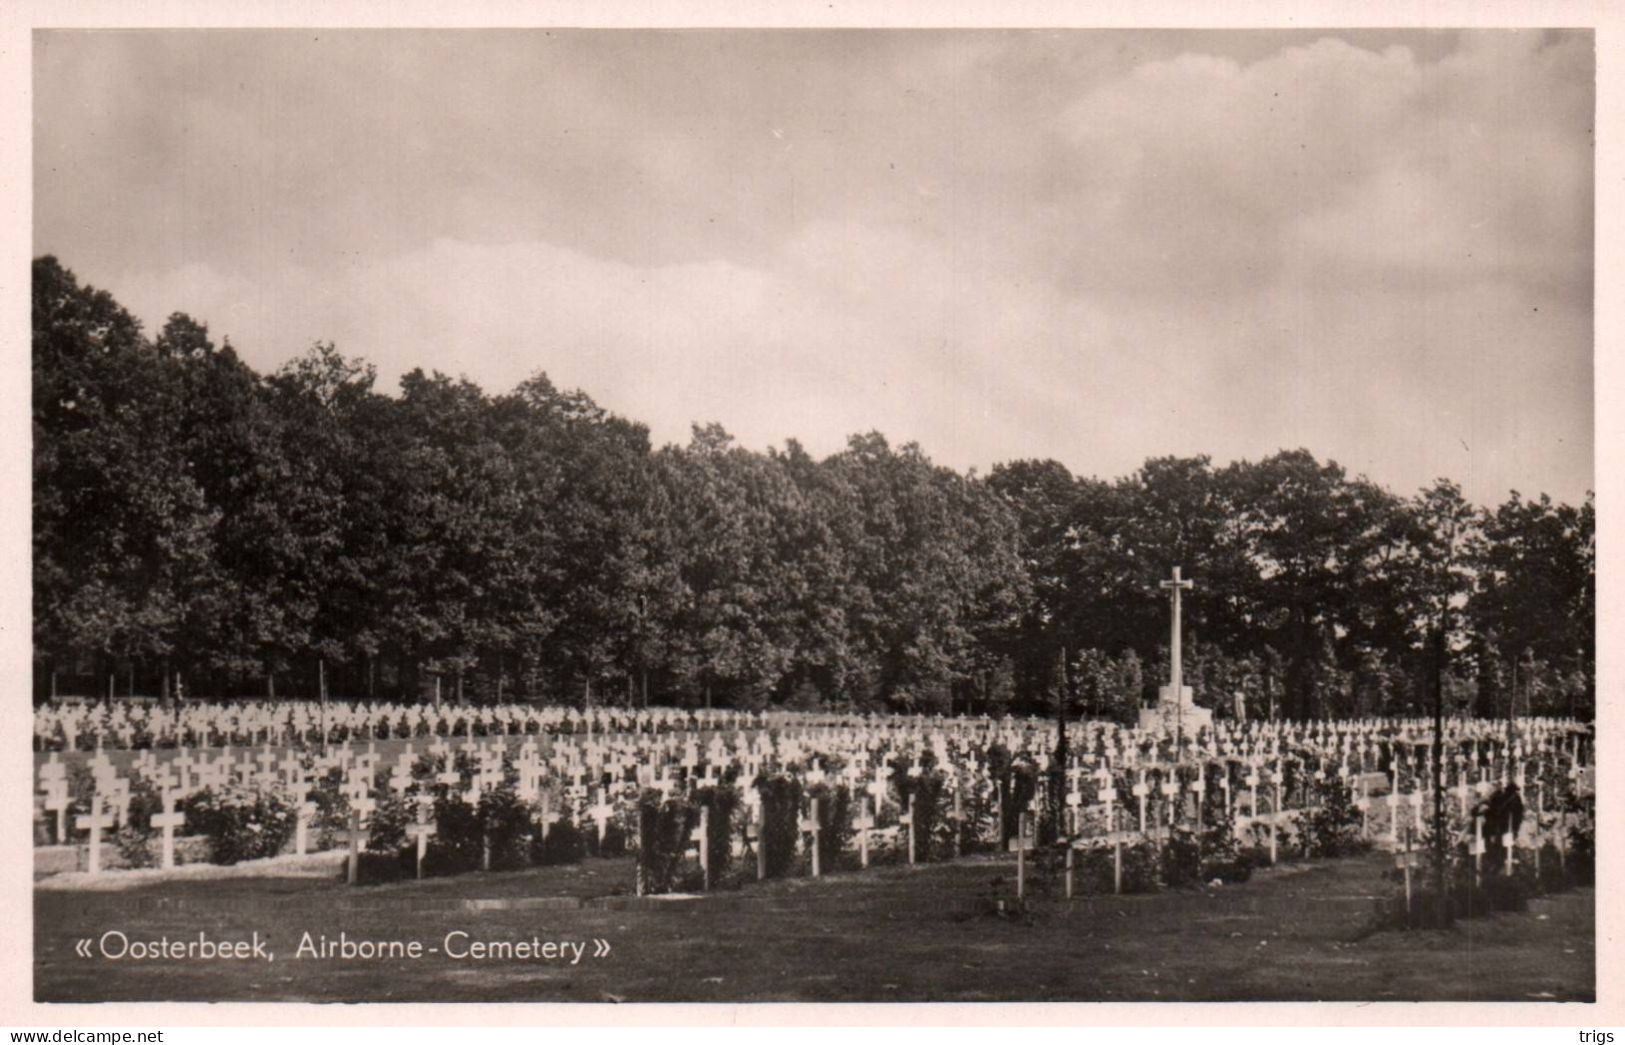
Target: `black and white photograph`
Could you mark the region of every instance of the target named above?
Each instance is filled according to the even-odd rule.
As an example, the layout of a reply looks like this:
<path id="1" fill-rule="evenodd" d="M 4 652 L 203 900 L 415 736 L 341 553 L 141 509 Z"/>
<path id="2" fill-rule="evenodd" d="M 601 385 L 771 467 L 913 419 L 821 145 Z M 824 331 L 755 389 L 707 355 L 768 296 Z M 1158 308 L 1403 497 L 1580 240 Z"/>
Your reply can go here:
<path id="1" fill-rule="evenodd" d="M 16 574 L 31 614 L 29 836 L 31 939 L 17 944 L 34 1003 L 684 1003 L 1515 1002 L 1555 1010 L 1598 1000 L 1595 254 L 1598 31 L 1586 25 L 1099 27 L 1075 26 L 35 26 L 29 31 L 31 424 L 30 563 Z"/>

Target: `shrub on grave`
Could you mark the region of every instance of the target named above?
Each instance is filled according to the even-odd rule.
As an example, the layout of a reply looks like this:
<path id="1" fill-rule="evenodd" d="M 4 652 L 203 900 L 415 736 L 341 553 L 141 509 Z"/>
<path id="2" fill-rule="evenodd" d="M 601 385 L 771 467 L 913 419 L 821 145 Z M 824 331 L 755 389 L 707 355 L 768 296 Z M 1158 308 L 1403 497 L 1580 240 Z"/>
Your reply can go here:
<path id="1" fill-rule="evenodd" d="M 962 798 L 962 820 L 958 823 L 960 851 L 965 854 L 988 851 L 996 847 L 992 837 L 996 833 L 997 811 L 993 792 L 974 786 L 966 791 Z"/>
<path id="2" fill-rule="evenodd" d="M 124 867 L 139 868 L 154 866 L 159 862 L 152 846 L 151 816 L 162 811 L 162 798 L 156 786 L 144 775 L 134 774 L 130 783 L 130 802 L 125 820 L 112 839 Z"/>
<path id="3" fill-rule="evenodd" d="M 415 805 L 400 795 L 390 794 L 377 801 L 367 825 L 368 837 L 366 848 L 368 852 L 375 854 L 398 854 L 407 843 L 406 826 L 414 821 Z"/>
<path id="4" fill-rule="evenodd" d="M 636 830 L 636 822 L 629 826 L 617 818 L 612 818 L 606 824 L 601 838 L 597 832 L 596 825 L 589 825 L 587 832 L 590 851 L 599 858 L 618 858 L 628 855 Z M 631 816 L 636 817 L 635 809 Z"/>
<path id="5" fill-rule="evenodd" d="M 1110 894 L 1113 890 L 1113 867 L 1114 849 L 1110 846 L 1100 844 L 1074 849 L 1074 887 L 1080 894 Z"/>
<path id="6" fill-rule="evenodd" d="M 809 806 L 814 801 L 818 802 L 820 828 L 818 839 L 820 866 L 823 870 L 835 869 L 849 847 L 855 832 L 852 823 L 852 795 L 848 786 L 821 783 L 807 789 L 806 796 Z"/>
<path id="7" fill-rule="evenodd" d="M 795 864 L 800 832 L 800 814 L 802 803 L 802 787 L 797 779 L 782 773 L 760 775 L 757 785 L 761 800 L 761 836 L 757 844 L 763 847 L 765 877 L 780 877 L 789 872 Z"/>
<path id="8" fill-rule="evenodd" d="M 1200 834 L 1201 881 L 1219 880 L 1228 883 L 1246 882 L 1257 863 L 1252 851 L 1244 847 L 1234 832 L 1234 822 L 1220 809 L 1217 814 L 1222 818 L 1207 826 Z"/>
<path id="9" fill-rule="evenodd" d="M 443 760 L 431 754 L 425 753 L 418 756 L 412 765 L 410 773 L 413 781 L 424 791 L 432 789 L 435 777 L 440 771 Z"/>
<path id="10" fill-rule="evenodd" d="M 333 767 L 314 781 L 308 793 L 315 810 L 311 823 L 314 830 L 314 848 L 318 850 L 333 848 L 337 843 L 339 834 L 349 829 L 350 802 L 344 791 L 344 778 L 342 770 Z"/>
<path id="11" fill-rule="evenodd" d="M 359 854 L 356 882 L 362 885 L 382 884 L 415 877 L 415 849 L 399 849 L 392 851 L 376 851 L 370 847 Z M 347 869 L 341 869 L 340 876 L 347 875 Z"/>
<path id="12" fill-rule="evenodd" d="M 1369 846 L 1361 837 L 1361 814 L 1354 802 L 1353 790 L 1340 779 L 1324 779 L 1315 783 L 1312 790 L 1315 807 L 1300 813 L 1296 819 L 1299 838 L 1306 844 L 1310 857 L 1342 857 L 1365 851 Z"/>
<path id="13" fill-rule="evenodd" d="M 1488 909 L 1503 911 L 1527 911 L 1529 900 L 1541 894 L 1540 884 L 1532 866 L 1517 863 L 1510 875 L 1502 868 L 1480 878 Z"/>
<path id="14" fill-rule="evenodd" d="M 1408 929 L 1439 928 L 1446 926 L 1455 916 L 1455 902 L 1447 893 L 1442 906 L 1436 893 L 1430 888 L 1416 887 L 1407 906 L 1405 895 L 1401 894 L 1379 900 L 1377 904 L 1376 928 Z"/>
<path id="15" fill-rule="evenodd" d="M 1116 847 L 1108 844 L 1095 844 L 1074 850 L 1074 888 L 1083 894 L 1106 895 L 1114 893 Z M 1123 873 L 1123 893 L 1153 891 L 1158 888 L 1159 858 L 1155 846 L 1145 842 L 1122 847 Z M 1139 857 L 1141 866 L 1138 876 L 1135 870 L 1136 848 L 1143 850 Z"/>
<path id="16" fill-rule="evenodd" d="M 943 806 L 946 793 L 946 775 L 934 769 L 935 760 L 928 752 L 921 760 L 921 771 L 915 776 L 908 772 L 913 760 L 901 754 L 892 760 L 892 783 L 899 809 L 907 812 L 912 798 L 913 821 L 910 829 L 914 838 L 916 861 L 927 862 L 939 855 L 943 840 L 938 837 L 943 815 Z M 906 857 L 908 842 L 906 834 L 898 847 Z"/>
<path id="17" fill-rule="evenodd" d="M 1167 887 L 1178 888 L 1198 884 L 1202 879 L 1203 866 L 1200 840 L 1195 832 L 1184 828 L 1174 830 L 1163 846 L 1162 859 L 1162 881 Z"/>
<path id="18" fill-rule="evenodd" d="M 483 792 L 476 812 L 482 837 L 482 847 L 488 844 L 490 853 L 490 869 L 495 870 L 512 870 L 529 865 L 530 836 L 533 829 L 532 811 L 520 798 L 510 782 Z"/>
<path id="19" fill-rule="evenodd" d="M 697 807 L 684 797 L 666 796 L 653 789 L 646 789 L 640 793 L 637 804 L 638 826 L 637 872 L 642 894 L 658 894 L 672 892 L 678 884 L 692 826 L 698 819 Z"/>
<path id="20" fill-rule="evenodd" d="M 69 838 L 57 839 L 59 845 L 68 841 L 73 837 L 73 824 L 76 818 L 89 812 L 92 799 L 96 791 L 94 776 L 85 762 L 77 762 L 69 765 L 67 772 L 69 804 L 65 817 Z"/>
<path id="21" fill-rule="evenodd" d="M 1162 855 L 1159 846 L 1151 840 L 1144 840 L 1122 847 L 1122 892 L 1127 893 L 1147 893 L 1157 891 L 1161 884 Z"/>
<path id="22" fill-rule="evenodd" d="M 1452 883 L 1449 888 L 1457 918 L 1478 918 L 1504 908 L 1499 905 L 1509 902 L 1507 887 L 1491 884 L 1489 876 L 1482 876 L 1475 882 L 1470 875 L 1465 879 Z"/>
<path id="23" fill-rule="evenodd" d="M 207 839 L 210 862 L 229 865 L 245 860 L 269 857 L 279 853 L 293 832 L 295 823 L 294 810 L 287 800 L 277 792 L 236 787 L 218 789 L 210 788 L 188 797 L 181 804 L 189 830 Z"/>
<path id="24" fill-rule="evenodd" d="M 424 872 L 426 876 L 453 875 L 475 870 L 481 866 L 485 843 L 484 832 L 477 807 L 465 801 L 459 793 L 446 792 L 437 797 L 433 807 L 437 833 L 430 837 L 425 853 Z"/>
<path id="25" fill-rule="evenodd" d="M 1443 846 L 1435 849 L 1434 821 L 1429 817 L 1415 843 L 1415 849 L 1423 855 L 1411 873 L 1412 903 L 1407 911 L 1402 886 L 1380 907 L 1384 924 L 1400 927 L 1445 927 L 1457 918 L 1476 916 L 1490 910 L 1489 899 L 1473 881 L 1473 860 L 1467 845 L 1466 822 L 1455 809 L 1446 807 L 1443 825 Z M 1402 884 L 1405 872 L 1400 868 L 1392 868 L 1384 874 L 1391 881 Z M 1444 893 L 1441 898 L 1435 885 L 1442 870 Z"/>
<path id="26" fill-rule="evenodd" d="M 1002 832 L 996 843 L 996 849 L 1004 850 L 1019 828 L 1020 814 L 1027 809 L 1037 792 L 1038 774 L 1036 766 L 1029 761 L 1014 761 L 1007 747 L 996 742 L 987 749 L 987 762 L 990 778 L 997 787 L 996 816 L 1002 827 Z"/>
<path id="27" fill-rule="evenodd" d="M 1160 889 L 1163 859 L 1161 847 L 1148 839 L 1121 846 L 1121 887 L 1124 894 L 1153 892 Z M 1074 851 L 1074 887 L 1082 892 L 1101 895 L 1114 893 L 1116 873 L 1117 849 L 1111 845 L 1096 845 Z"/>
<path id="28" fill-rule="evenodd" d="M 1569 824 L 1566 841 L 1567 845 L 1565 860 L 1570 879 L 1577 885 L 1594 885 L 1595 855 L 1595 823 L 1587 814 Z"/>
<path id="29" fill-rule="evenodd" d="M 1556 892 L 1569 888 L 1571 883 L 1566 864 L 1566 858 L 1553 843 L 1547 842 L 1542 845 L 1539 856 L 1539 870 L 1538 877 L 1542 893 Z"/>
<path id="30" fill-rule="evenodd" d="M 1290 804 L 1294 796 L 1304 789 L 1305 795 L 1309 778 L 1300 755 L 1290 754 L 1283 757 L 1279 763 L 1282 776 L 1281 792 L 1284 802 Z"/>
<path id="31" fill-rule="evenodd" d="M 698 809 L 708 808 L 708 860 L 713 884 L 732 868 L 732 833 L 741 795 L 737 788 L 724 784 L 698 788 L 690 797 L 696 809 L 693 826 L 697 828 L 699 820 Z"/>
<path id="32" fill-rule="evenodd" d="M 544 834 L 540 823 L 536 824 L 531 836 L 531 863 L 541 866 L 549 866 L 578 863 L 586 856 L 586 842 L 581 830 L 570 818 L 562 818 L 551 823 Z"/>

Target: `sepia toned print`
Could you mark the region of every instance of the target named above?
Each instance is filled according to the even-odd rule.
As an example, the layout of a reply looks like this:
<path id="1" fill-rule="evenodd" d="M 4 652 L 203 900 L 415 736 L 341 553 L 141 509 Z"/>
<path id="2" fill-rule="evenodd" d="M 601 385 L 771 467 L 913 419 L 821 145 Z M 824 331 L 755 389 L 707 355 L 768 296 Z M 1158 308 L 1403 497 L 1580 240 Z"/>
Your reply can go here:
<path id="1" fill-rule="evenodd" d="M 1594 35 L 1586 30 L 342 30 L 38 31 L 34 34 L 32 892 L 34 998 L 41 1002 L 1594 1001 L 1597 712 L 1593 418 Z"/>

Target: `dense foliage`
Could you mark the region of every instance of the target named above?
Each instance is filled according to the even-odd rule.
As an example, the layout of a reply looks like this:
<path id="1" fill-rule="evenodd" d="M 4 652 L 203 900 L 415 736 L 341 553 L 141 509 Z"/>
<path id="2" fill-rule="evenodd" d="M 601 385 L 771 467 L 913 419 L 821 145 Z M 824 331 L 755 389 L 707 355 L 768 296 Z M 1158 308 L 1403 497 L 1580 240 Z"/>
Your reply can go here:
<path id="1" fill-rule="evenodd" d="M 1116 481 L 1076 477 L 1053 460 L 1004 463 L 983 479 L 934 465 L 920 448 L 865 433 L 821 461 L 795 443 L 761 453 L 741 448 L 717 425 L 697 427 L 688 446 L 651 447 L 647 430 L 538 375 L 500 396 L 439 373 L 409 372 L 396 396 L 376 391 L 373 368 L 321 343 L 269 376 L 256 373 L 197 321 L 176 313 L 153 338 L 116 302 L 47 257 L 33 271 L 34 613 L 37 699 L 55 693 L 247 694 L 435 699 L 985 712 L 1049 708 L 1061 687 L 1079 712 L 1128 719 L 1164 675 L 1165 600 L 1156 583 L 1177 563 L 1198 583 L 1187 599 L 1186 679 L 1217 713 L 1301 718 L 1413 712 L 1427 697 L 1432 632 L 1448 606 L 1449 700 L 1474 713 L 1591 713 L 1594 701 L 1594 509 L 1513 495 L 1492 511 L 1470 506 L 1447 480 L 1406 499 L 1299 449 L 1216 468 L 1207 458 L 1161 458 Z"/>

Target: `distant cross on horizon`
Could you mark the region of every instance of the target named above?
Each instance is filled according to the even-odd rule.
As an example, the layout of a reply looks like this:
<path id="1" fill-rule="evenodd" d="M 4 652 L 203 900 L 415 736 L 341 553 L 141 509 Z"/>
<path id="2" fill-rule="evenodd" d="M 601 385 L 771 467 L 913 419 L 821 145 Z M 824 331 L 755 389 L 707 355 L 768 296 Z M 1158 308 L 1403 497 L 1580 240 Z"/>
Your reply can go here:
<path id="1" fill-rule="evenodd" d="M 1181 566 L 1175 565 L 1172 569 L 1172 579 L 1160 582 L 1159 587 L 1171 592 L 1171 604 L 1170 676 L 1169 682 L 1174 700 L 1182 702 L 1182 687 L 1181 595 L 1183 590 L 1194 588 L 1193 581 L 1181 579 Z"/>

